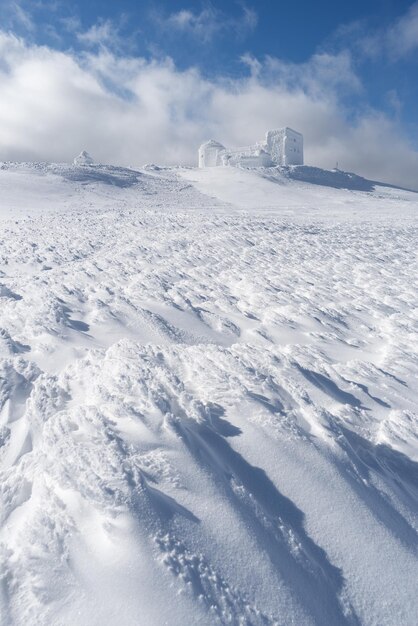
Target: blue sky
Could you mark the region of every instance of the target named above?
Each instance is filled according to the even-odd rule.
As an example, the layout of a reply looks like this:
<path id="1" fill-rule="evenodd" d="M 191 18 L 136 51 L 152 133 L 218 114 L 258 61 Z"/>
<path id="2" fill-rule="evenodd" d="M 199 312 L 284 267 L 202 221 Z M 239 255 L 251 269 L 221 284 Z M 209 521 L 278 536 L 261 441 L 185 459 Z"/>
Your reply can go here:
<path id="1" fill-rule="evenodd" d="M 198 141 L 216 132 L 221 141 L 255 140 L 263 127 L 295 124 L 307 136 L 307 155 L 319 165 L 332 166 L 337 159 L 353 169 L 352 150 L 361 150 L 357 169 L 413 186 L 418 146 L 417 100 L 418 96 L 418 3 L 404 0 L 352 0 L 348 3 L 325 0 L 290 2 L 277 0 L 206 2 L 131 0 L 106 1 L 0 0 L 0 26 L 4 40 L 0 52 L 0 88 L 5 96 L 4 121 L 11 130 L 9 141 L 0 144 L 6 157 L 68 158 L 76 140 L 80 142 L 87 127 L 86 137 L 107 161 L 113 153 L 121 163 L 137 157 L 133 149 L 115 149 L 117 131 L 124 132 L 138 115 L 137 142 L 150 141 L 149 129 L 163 133 L 150 151 L 150 158 L 166 161 L 191 162 L 192 148 L 181 143 Z M 70 98 L 88 119 L 98 110 L 114 132 L 99 143 L 99 135 L 67 108 Z M 60 122 L 74 125 L 73 144 L 64 136 L 59 149 L 48 133 L 58 132 Z M 385 146 L 393 150 L 400 164 L 392 175 L 389 158 L 384 164 L 381 153 Z M 36 87 L 27 67 L 38 58 L 39 80 Z M 19 123 L 33 138 L 26 145 L 19 132 Z M 58 65 L 67 66 L 67 83 L 63 87 Z M 35 88 L 36 108 L 29 109 L 29 93 Z M 24 112 L 37 123 L 36 134 Z M 137 158 L 147 158 L 142 147 Z M 160 117 L 151 116 L 155 108 Z M 51 128 L 47 124 L 49 111 Z"/>

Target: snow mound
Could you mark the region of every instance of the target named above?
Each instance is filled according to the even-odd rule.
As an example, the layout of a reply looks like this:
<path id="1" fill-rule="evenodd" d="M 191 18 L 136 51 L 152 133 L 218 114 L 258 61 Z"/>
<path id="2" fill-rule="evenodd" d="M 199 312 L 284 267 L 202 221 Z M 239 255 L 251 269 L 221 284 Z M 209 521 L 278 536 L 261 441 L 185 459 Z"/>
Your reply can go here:
<path id="1" fill-rule="evenodd" d="M 92 165 L 94 162 L 93 158 L 88 154 L 88 152 L 83 150 L 78 156 L 74 158 L 74 165 L 82 166 L 85 165 Z"/>
<path id="2" fill-rule="evenodd" d="M 63 214 L 70 212 L 81 213 L 132 208 L 157 208 L 161 211 L 171 208 L 187 208 L 197 205 L 211 207 L 217 203 L 199 192 L 176 174 L 178 168 L 157 167 L 136 169 L 99 164 L 79 166 L 67 164 L 47 163 L 24 163 L 8 162 L 2 164 L 0 171 L 0 221 L 56 213 Z M 0 279 L 2 266 L 0 264 Z"/>
<path id="3" fill-rule="evenodd" d="M 119 187 L 129 187 L 138 183 L 141 176 L 139 172 L 125 168 L 107 165 L 88 165 L 86 162 L 83 167 L 71 168 L 62 168 L 58 172 L 64 179 L 86 183 L 102 183 Z"/>
<path id="4" fill-rule="evenodd" d="M 337 169 L 331 170 L 326 170 L 319 168 L 305 165 L 289 167 L 286 173 L 292 180 L 297 180 L 313 184 L 342 189 L 346 189 L 369 192 L 374 190 L 375 183 L 356 174 L 342 171 Z"/>

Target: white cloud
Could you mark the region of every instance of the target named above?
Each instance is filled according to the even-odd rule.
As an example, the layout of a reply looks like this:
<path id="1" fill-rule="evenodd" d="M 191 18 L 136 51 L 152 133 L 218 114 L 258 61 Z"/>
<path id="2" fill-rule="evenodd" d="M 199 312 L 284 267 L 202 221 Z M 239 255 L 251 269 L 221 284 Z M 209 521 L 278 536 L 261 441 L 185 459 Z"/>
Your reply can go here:
<path id="1" fill-rule="evenodd" d="M 257 75 L 266 77 L 272 82 L 276 81 L 291 90 L 296 87 L 301 88 L 313 96 L 320 96 L 324 89 L 328 92 L 338 90 L 341 94 L 348 91 L 352 93 L 360 92 L 363 87 L 352 66 L 352 60 L 349 52 L 345 50 L 336 54 L 324 52 L 314 54 L 307 62 L 298 64 L 267 56 L 263 65 L 259 65 Z M 250 62 L 247 54 L 243 59 L 251 68 L 254 73 L 254 60 Z"/>
<path id="2" fill-rule="evenodd" d="M 117 21 L 101 19 L 83 32 L 80 22 L 76 19 L 67 19 L 65 24 L 68 31 L 74 34 L 79 44 L 87 48 L 102 48 L 111 49 L 120 53 L 134 48 L 134 41 L 138 31 L 133 31 L 128 34 L 125 32 L 128 19 L 127 15 L 121 14 Z"/>
<path id="3" fill-rule="evenodd" d="M 104 45 L 111 46 L 118 35 L 118 32 L 113 23 L 109 20 L 105 20 L 94 24 L 86 31 L 82 32 L 77 32 L 77 38 L 81 43 L 89 45 Z"/>
<path id="4" fill-rule="evenodd" d="M 74 31 L 78 42 L 88 48 L 93 48 L 97 47 L 110 48 L 116 50 L 121 50 L 127 48 L 131 38 L 122 36 L 120 30 L 120 25 L 110 20 L 100 20 L 85 31 L 80 30 L 80 26 Z"/>
<path id="5" fill-rule="evenodd" d="M 51 34 L 55 38 L 58 36 L 55 30 L 49 19 L 45 19 L 46 16 L 50 18 L 57 15 L 59 11 L 71 9 L 65 6 L 64 0 L 0 0 L 0 19 L 1 29 L 20 33 L 24 32 L 26 37 L 41 31 L 44 33 Z"/>
<path id="6" fill-rule="evenodd" d="M 335 32 L 328 42 L 333 48 L 339 49 L 343 47 L 350 50 L 360 59 L 365 58 L 376 62 L 384 59 L 393 63 L 406 59 L 418 51 L 418 1 L 415 1 L 404 14 L 386 26 L 371 28 L 368 20 L 361 20 L 342 25 Z"/>
<path id="7" fill-rule="evenodd" d="M 409 9 L 406 14 L 399 19 L 389 30 L 387 34 L 387 44 L 390 55 L 396 59 L 407 56 L 418 49 L 418 2 L 415 2 Z"/>
<path id="8" fill-rule="evenodd" d="M 138 166 L 147 162 L 195 164 L 198 144 L 213 136 L 227 145 L 241 145 L 261 139 L 267 129 L 289 124 L 304 133 L 307 163 L 332 168 L 337 160 L 341 167 L 378 179 L 417 188 L 418 153 L 410 147 L 397 123 L 373 111 L 366 111 L 351 120 L 338 98 L 342 89 L 358 90 L 360 86 L 346 55 L 316 55 L 307 63 L 297 67 L 271 58 L 263 63 L 253 60 L 253 73 L 246 78 L 209 80 L 201 75 L 197 69 L 179 71 L 170 59 L 160 61 L 129 57 L 100 48 L 82 56 L 28 44 L 12 35 L 3 33 L 0 37 L 0 160 L 44 160 L 69 161 L 84 148 L 101 162 Z"/>
<path id="9" fill-rule="evenodd" d="M 12 28 L 17 28 L 22 29 L 27 32 L 34 32 L 35 26 L 31 13 L 27 8 L 23 6 L 24 3 L 18 0 L 6 0 L 0 7 L 0 18 L 3 24 L 3 28 L 7 27 Z"/>
<path id="10" fill-rule="evenodd" d="M 239 38 L 243 37 L 256 28 L 258 20 L 257 13 L 251 8 L 244 5 L 242 8 L 242 14 L 236 18 L 228 16 L 210 4 L 199 12 L 195 12 L 188 9 L 183 9 L 177 12 L 172 13 L 166 17 L 159 15 L 157 20 L 159 24 L 163 29 L 182 33 L 186 33 L 196 38 L 200 41 L 208 42 L 213 39 L 216 35 L 223 33 L 227 33 Z"/>

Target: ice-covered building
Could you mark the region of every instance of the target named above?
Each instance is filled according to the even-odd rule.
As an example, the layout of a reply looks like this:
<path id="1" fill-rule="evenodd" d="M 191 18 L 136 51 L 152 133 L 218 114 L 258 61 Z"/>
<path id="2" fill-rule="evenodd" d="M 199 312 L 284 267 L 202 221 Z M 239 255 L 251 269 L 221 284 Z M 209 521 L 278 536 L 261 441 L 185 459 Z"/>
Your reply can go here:
<path id="1" fill-rule="evenodd" d="M 266 149 L 269 153 L 273 161 L 278 165 L 303 165 L 303 135 L 290 128 L 286 127 L 281 129 L 268 131 L 266 134 Z"/>
<path id="2" fill-rule="evenodd" d="M 222 155 L 226 154 L 226 149 L 223 145 L 218 142 L 214 140 L 210 140 L 200 146 L 199 151 L 199 167 L 207 167 L 218 166 L 223 165 L 222 159 Z"/>
<path id="3" fill-rule="evenodd" d="M 303 165 L 303 134 L 286 127 L 281 129 L 271 130 L 266 133 L 265 141 L 257 143 L 251 146 L 228 149 L 215 140 L 211 140 L 201 145 L 199 149 L 199 167 L 208 167 L 234 165 L 242 165 L 250 167 L 268 167 L 276 165 Z"/>

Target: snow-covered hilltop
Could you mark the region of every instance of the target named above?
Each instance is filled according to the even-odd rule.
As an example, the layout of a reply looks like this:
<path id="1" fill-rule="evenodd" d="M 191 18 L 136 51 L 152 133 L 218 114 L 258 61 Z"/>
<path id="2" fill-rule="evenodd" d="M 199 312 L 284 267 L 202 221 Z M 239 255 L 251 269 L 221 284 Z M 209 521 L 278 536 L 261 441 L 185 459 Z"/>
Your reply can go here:
<path id="1" fill-rule="evenodd" d="M 262 626 L 315 625 L 416 626 L 418 562 L 417 275 L 417 194 L 373 183 L 355 175 L 303 167 L 170 169 L 151 166 L 138 170 L 91 164 L 0 164 L 0 592 L 0 625 L 228 625 Z"/>

